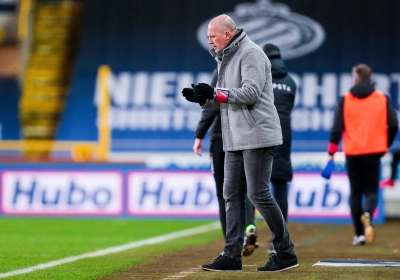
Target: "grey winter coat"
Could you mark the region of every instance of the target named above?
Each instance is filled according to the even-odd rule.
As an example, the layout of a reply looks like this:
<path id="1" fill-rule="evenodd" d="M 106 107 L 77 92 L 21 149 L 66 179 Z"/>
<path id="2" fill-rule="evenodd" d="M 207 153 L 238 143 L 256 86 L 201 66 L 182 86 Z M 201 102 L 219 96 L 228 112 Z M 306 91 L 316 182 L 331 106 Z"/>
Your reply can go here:
<path id="1" fill-rule="evenodd" d="M 231 151 L 253 149 L 275 146 L 282 144 L 282 136 L 279 118 L 274 103 L 274 98 L 272 85 L 271 64 L 269 60 L 261 48 L 249 39 L 246 33 L 240 28 L 233 39 L 220 53 L 216 54 L 213 48 L 210 51 L 211 55 L 215 58 L 218 63 L 218 81 L 215 89 L 216 95 L 213 100 L 207 102 L 206 107 L 212 107 L 213 105 L 219 104 L 221 113 L 221 119 L 223 143 L 224 151 Z M 217 103 L 215 100 L 218 99 L 218 95 L 221 90 L 227 95 L 226 103 Z"/>

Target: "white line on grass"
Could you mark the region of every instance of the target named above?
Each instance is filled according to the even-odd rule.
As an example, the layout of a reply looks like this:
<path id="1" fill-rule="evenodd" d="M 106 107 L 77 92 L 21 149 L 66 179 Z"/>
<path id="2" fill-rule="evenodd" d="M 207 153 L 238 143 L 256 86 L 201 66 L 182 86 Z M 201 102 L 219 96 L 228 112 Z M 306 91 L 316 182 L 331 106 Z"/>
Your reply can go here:
<path id="1" fill-rule="evenodd" d="M 136 248 L 147 245 L 152 245 L 183 237 L 185 237 L 207 232 L 216 229 L 220 228 L 220 222 L 216 222 L 207 225 L 185 230 L 180 231 L 139 241 L 133 242 L 100 250 L 66 258 L 49 262 L 26 268 L 16 270 L 0 274 L 0 278 L 4 278 L 17 275 L 31 272 L 52 267 L 86 258 L 98 257 L 131 249 Z"/>
<path id="2" fill-rule="evenodd" d="M 187 275 L 194 274 L 200 271 L 201 271 L 199 267 L 193 267 L 195 268 L 190 268 L 186 270 L 180 272 L 173 275 L 168 276 L 164 278 L 161 279 L 163 280 L 180 279 L 186 277 Z"/>

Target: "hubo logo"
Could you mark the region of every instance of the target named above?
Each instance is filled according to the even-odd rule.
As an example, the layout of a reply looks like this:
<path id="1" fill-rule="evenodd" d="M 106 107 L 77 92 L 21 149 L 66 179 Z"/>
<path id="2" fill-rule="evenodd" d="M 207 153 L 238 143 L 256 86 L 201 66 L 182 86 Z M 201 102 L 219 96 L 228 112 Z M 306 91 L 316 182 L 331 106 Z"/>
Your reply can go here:
<path id="1" fill-rule="evenodd" d="M 122 176 L 119 171 L 40 171 L 18 170 L 7 170 L 2 172 L 1 177 L 1 206 L 3 214 L 16 215 L 106 215 L 120 215 L 123 209 Z"/>
<path id="2" fill-rule="evenodd" d="M 315 50 L 324 42 L 325 36 L 325 32 L 322 26 L 310 18 L 291 12 L 287 5 L 279 3 L 271 3 L 270 0 L 258 0 L 257 3 L 244 3 L 236 5 L 233 13 L 226 13 L 235 21 L 238 28 L 243 28 L 251 40 L 261 47 L 267 43 L 271 43 L 280 47 L 283 58 L 287 60 L 305 55 Z M 208 24 L 211 19 L 209 19 L 198 28 L 197 37 L 201 45 L 208 50 L 212 47 L 208 44 L 207 33 Z"/>

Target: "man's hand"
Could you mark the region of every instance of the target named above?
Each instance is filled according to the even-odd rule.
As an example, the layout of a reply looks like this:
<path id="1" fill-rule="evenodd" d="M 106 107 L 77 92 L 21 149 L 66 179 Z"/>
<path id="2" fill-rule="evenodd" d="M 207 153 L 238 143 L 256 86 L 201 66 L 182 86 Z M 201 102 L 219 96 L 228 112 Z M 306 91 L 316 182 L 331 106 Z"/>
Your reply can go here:
<path id="1" fill-rule="evenodd" d="M 209 85 L 205 83 L 199 83 L 199 84 L 194 86 L 194 96 L 196 96 L 200 98 L 211 99 L 215 98 L 214 97 L 214 88 Z"/>
<path id="2" fill-rule="evenodd" d="M 193 148 L 194 153 L 198 155 L 198 156 L 202 156 L 201 153 L 202 143 L 202 139 L 196 138 L 194 143 Z"/>
<path id="3" fill-rule="evenodd" d="M 196 103 L 199 103 L 202 108 L 206 102 L 206 99 L 195 95 L 194 93 L 194 89 L 192 88 L 185 88 L 182 90 L 182 94 L 185 98 L 188 101 Z M 192 86 L 193 87 L 194 87 L 193 83 Z"/>
<path id="4" fill-rule="evenodd" d="M 197 103 L 194 99 L 194 95 L 193 88 L 185 88 L 182 90 L 182 94 L 185 98 L 187 100 L 191 102 L 195 102 Z"/>

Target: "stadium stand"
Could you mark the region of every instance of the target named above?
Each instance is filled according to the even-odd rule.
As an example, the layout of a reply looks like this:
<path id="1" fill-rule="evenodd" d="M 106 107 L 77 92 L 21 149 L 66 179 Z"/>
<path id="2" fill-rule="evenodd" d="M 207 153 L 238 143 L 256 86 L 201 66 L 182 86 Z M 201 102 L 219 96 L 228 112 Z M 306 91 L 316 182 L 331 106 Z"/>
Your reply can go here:
<path id="1" fill-rule="evenodd" d="M 32 6 L 29 10 L 28 31 L 22 41 L 22 46 L 26 50 L 21 73 L 23 83 L 22 94 L 19 104 L 19 117 L 23 140 L 53 140 L 60 117 L 63 111 L 74 64 L 76 45 L 79 33 L 80 20 L 82 7 L 82 2 L 73 0 L 54 1 L 44 0 L 31 1 Z M 27 147 L 26 152 L 28 156 L 44 156 L 49 155 L 51 142 L 46 145 L 42 145 L 40 149 Z"/>

